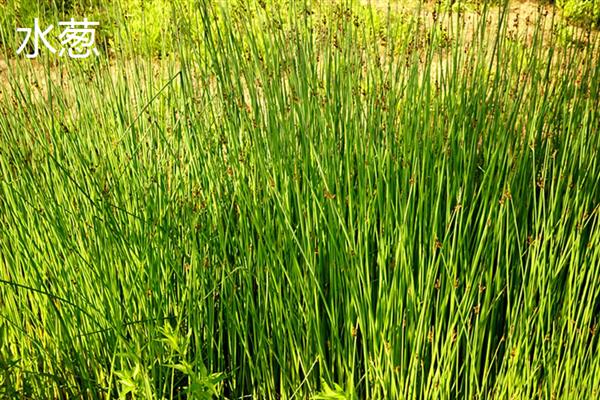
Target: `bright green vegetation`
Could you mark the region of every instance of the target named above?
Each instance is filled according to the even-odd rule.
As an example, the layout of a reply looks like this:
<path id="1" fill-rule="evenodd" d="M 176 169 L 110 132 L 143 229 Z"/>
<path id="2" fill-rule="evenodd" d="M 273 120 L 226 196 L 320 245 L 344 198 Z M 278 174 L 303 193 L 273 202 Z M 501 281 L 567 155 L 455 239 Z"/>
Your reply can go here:
<path id="1" fill-rule="evenodd" d="M 558 0 L 557 3 L 562 10 L 565 17 L 572 21 L 584 24 L 585 25 L 590 25 L 597 28 L 600 27 L 600 0 Z"/>
<path id="2" fill-rule="evenodd" d="M 579 46 L 567 46 L 539 28 L 525 43 L 508 34 L 512 21 L 503 21 L 497 30 L 465 32 L 459 15 L 436 14 L 436 27 L 416 24 L 419 18 L 362 7 L 262 1 L 239 2 L 223 9 L 211 2 L 199 1 L 188 18 L 184 8 L 176 13 L 196 43 L 183 30 L 173 36 L 174 52 L 162 61 L 116 55 L 84 63 L 52 59 L 8 61 L 0 86 L 0 398 L 271 399 L 471 399 L 596 399 L 600 387 L 599 324 L 600 302 L 600 91 L 599 44 L 594 35 L 578 37 Z M 501 11 L 482 9 L 482 20 Z M 128 49 L 144 46 L 131 38 Z"/>
<path id="3" fill-rule="evenodd" d="M 177 2 L 162 0 L 121 0 L 117 1 L 89 0 L 36 1 L 8 0 L 0 0 L 0 30 L 3 31 L 0 40 L 0 46 L 4 46 L 6 53 L 14 52 L 13 43 L 22 39 L 22 35 L 17 35 L 14 27 L 32 27 L 34 18 L 38 17 L 45 28 L 53 23 L 56 28 L 59 21 L 67 21 L 72 17 L 83 18 L 100 23 L 96 31 L 96 44 L 113 56 L 116 51 L 121 57 L 144 52 L 161 56 L 168 52 L 172 52 L 179 46 L 175 41 L 185 40 L 189 46 L 200 39 L 191 31 L 189 23 L 199 17 L 198 5 L 195 0 L 181 0 Z"/>
<path id="4" fill-rule="evenodd" d="M 34 18 L 40 17 L 47 25 L 76 16 L 84 16 L 101 23 L 97 30 L 97 43 L 103 48 L 118 52 L 121 56 L 134 54 L 143 50 L 154 55 L 164 56 L 174 51 L 183 42 L 189 46 L 194 46 L 201 38 L 192 21 L 200 17 L 200 9 L 204 0 L 120 0 L 114 1 L 90 0 L 0 0 L 0 31 L 4 30 L 0 36 L 0 46 L 7 52 L 13 52 L 13 43 L 21 38 L 15 36 L 14 26 L 31 26 Z M 540 4 L 555 4 L 565 20 L 578 26 L 600 28 L 600 0 L 541 0 Z M 504 0 L 428 0 L 424 2 L 426 8 L 433 8 L 437 5 L 444 9 L 460 9 L 473 10 L 486 4 L 503 5 Z M 372 2 L 382 9 L 387 8 L 388 0 L 363 0 L 362 4 Z M 418 4 L 421 0 L 391 0 L 391 5 Z M 228 0 L 227 2 L 243 8 L 246 3 L 240 0 Z M 263 0 L 262 4 L 273 3 L 273 0 Z M 213 3 L 226 3 L 222 0 Z"/>

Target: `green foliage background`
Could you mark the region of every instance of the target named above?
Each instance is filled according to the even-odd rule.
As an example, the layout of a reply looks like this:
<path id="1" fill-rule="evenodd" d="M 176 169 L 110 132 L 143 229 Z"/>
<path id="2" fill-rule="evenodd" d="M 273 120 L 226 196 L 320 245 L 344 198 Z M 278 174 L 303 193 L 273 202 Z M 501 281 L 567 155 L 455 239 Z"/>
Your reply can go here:
<path id="1" fill-rule="evenodd" d="M 562 10 L 565 17 L 570 20 L 585 25 L 592 26 L 597 28 L 600 27 L 600 0 L 558 0 L 557 3 Z"/>
<path id="2" fill-rule="evenodd" d="M 176 2 L 164 0 L 126 0 L 110 1 L 88 0 L 36 1 L 28 0 L 0 0 L 0 44 L 6 47 L 7 43 L 2 43 L 3 38 L 12 48 L 17 39 L 14 32 L 16 27 L 31 26 L 35 17 L 42 19 L 46 26 L 65 18 L 84 18 L 100 22 L 97 32 L 97 42 L 100 47 L 110 51 L 133 54 L 145 51 L 162 57 L 173 51 L 176 46 L 176 38 L 188 40 L 192 43 L 198 42 L 197 29 L 192 21 L 196 21 L 200 14 L 200 2 L 196 0 L 187 0 Z M 597 28 L 600 24 L 600 0 L 557 0 L 557 4 L 566 19 L 576 24 Z M 283 11 L 290 6 L 288 1 L 274 0 L 264 0 L 263 4 L 272 8 L 278 8 L 284 5 Z M 234 7 L 244 8 L 244 1 L 235 0 L 228 2 Z M 459 2 L 453 1 L 456 7 Z M 132 49 L 131 42 L 136 44 Z"/>
<path id="3" fill-rule="evenodd" d="M 141 54 L 147 52 L 161 56 L 175 48 L 174 38 L 179 36 L 180 31 L 190 27 L 182 21 L 194 20 L 198 10 L 193 0 L 178 2 L 175 8 L 174 2 L 162 0 L 134 0 L 110 1 L 83 0 L 61 1 L 33 1 L 5 0 L 0 6 L 0 27 L 5 43 L 0 42 L 4 46 L 11 45 L 22 38 L 15 38 L 15 27 L 32 27 L 34 18 L 40 18 L 41 26 L 47 26 L 72 17 L 76 19 L 86 18 L 101 23 L 96 30 L 96 42 L 99 47 L 108 51 L 117 51 L 122 54 Z M 190 40 L 198 38 L 186 36 Z"/>

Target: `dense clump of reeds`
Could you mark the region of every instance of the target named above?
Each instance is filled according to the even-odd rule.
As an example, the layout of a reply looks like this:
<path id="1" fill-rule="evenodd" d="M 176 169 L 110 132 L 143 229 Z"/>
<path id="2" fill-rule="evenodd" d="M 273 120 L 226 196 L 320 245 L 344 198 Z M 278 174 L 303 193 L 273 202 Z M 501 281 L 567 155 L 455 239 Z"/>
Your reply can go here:
<path id="1" fill-rule="evenodd" d="M 85 66 L 71 61 L 59 71 L 10 62 L 0 109 L 0 397 L 45 398 L 243 398 L 415 398 L 593 398 L 598 396 L 600 369 L 597 334 L 600 306 L 600 206 L 598 42 L 590 34 L 578 46 L 557 45 L 538 20 L 526 42 L 507 34 L 506 7 L 482 9 L 481 24 L 471 32 L 463 29 L 464 15 L 436 10 L 429 23 L 421 16 L 374 10 L 360 5 L 265 1 L 217 5 L 202 0 L 187 28 L 202 40 L 194 43 L 181 36 L 173 57 L 160 62 L 101 58 Z M 30 76 L 42 73 L 41 85 L 32 85 Z"/>

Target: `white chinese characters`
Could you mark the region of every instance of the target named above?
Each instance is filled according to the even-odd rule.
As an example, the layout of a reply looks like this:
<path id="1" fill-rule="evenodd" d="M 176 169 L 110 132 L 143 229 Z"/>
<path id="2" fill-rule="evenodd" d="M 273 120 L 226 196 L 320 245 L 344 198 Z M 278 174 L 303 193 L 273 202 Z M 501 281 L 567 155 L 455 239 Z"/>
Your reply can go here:
<path id="1" fill-rule="evenodd" d="M 56 51 L 47 40 L 46 37 L 51 30 L 53 29 L 53 25 L 51 25 L 44 31 L 42 31 L 39 25 L 39 19 L 35 18 L 33 28 L 18 28 L 16 32 L 25 32 L 26 36 L 24 41 L 17 51 L 17 54 L 19 54 L 23 51 L 30 40 L 32 40 L 34 49 L 31 54 L 26 54 L 26 57 L 31 58 L 36 58 L 39 54 L 39 49 L 40 41 L 45 45 L 47 49 L 51 51 L 52 53 L 56 53 Z M 33 33 L 33 38 L 31 37 Z"/>
<path id="2" fill-rule="evenodd" d="M 63 22 L 59 22 L 58 26 L 65 27 L 58 37 L 61 47 L 58 51 L 58 55 L 63 57 L 66 53 L 71 58 L 79 59 L 86 58 L 93 54 L 97 56 L 100 54 L 95 47 L 95 30 L 93 27 L 99 25 L 99 23 L 90 21 L 86 18 L 81 21 L 77 21 L 73 18 L 69 21 Z M 40 53 L 41 46 L 43 46 L 55 55 L 57 51 L 48 40 L 48 36 L 54 27 L 52 24 L 44 30 L 40 27 L 39 18 L 35 18 L 33 28 L 17 28 L 17 32 L 22 32 L 26 34 L 23 42 L 17 50 L 17 54 L 23 53 L 29 42 L 33 48 L 29 53 L 24 55 L 28 58 L 36 58 Z"/>

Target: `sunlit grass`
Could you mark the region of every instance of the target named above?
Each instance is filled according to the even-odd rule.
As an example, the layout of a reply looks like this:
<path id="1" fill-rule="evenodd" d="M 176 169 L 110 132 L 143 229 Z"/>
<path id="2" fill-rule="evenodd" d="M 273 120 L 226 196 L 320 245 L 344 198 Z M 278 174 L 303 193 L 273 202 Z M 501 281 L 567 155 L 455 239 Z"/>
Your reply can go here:
<path id="1" fill-rule="evenodd" d="M 103 57 L 85 64 L 69 61 L 61 74 L 47 60 L 9 62 L 0 101 L 0 397 L 17 398 L 311 398 L 401 399 L 406 398 L 596 398 L 599 385 L 598 326 L 600 278 L 599 51 L 595 35 L 581 36 L 580 46 L 567 46 L 545 29 L 534 29 L 526 42 L 508 34 L 512 21 L 467 30 L 461 16 L 438 9 L 435 21 L 363 6 L 273 1 L 234 2 L 227 8 L 201 0 L 194 20 L 186 22 L 202 41 L 177 36 L 167 59 Z M 480 19 L 497 18 L 501 9 L 482 7 Z M 31 73 L 40 77 L 40 89 L 27 82 Z"/>

